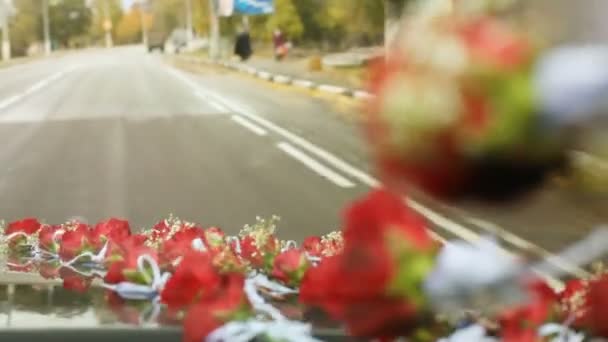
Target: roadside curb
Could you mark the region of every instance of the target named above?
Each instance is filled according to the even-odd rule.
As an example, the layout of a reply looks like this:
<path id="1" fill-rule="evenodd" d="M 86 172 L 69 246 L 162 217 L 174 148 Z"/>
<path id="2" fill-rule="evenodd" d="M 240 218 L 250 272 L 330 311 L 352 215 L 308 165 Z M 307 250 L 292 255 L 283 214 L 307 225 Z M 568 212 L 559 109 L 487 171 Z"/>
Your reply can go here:
<path id="1" fill-rule="evenodd" d="M 374 98 L 374 95 L 366 91 L 358 89 L 350 89 L 346 87 L 328 84 L 321 84 L 310 80 L 291 77 L 286 75 L 273 73 L 266 70 L 258 69 L 243 63 L 229 62 L 225 61 L 215 62 L 207 59 L 190 56 L 177 56 L 182 60 L 193 63 L 199 63 L 223 67 L 238 72 L 248 74 L 263 80 L 270 82 L 319 91 L 330 94 L 363 100 Z"/>

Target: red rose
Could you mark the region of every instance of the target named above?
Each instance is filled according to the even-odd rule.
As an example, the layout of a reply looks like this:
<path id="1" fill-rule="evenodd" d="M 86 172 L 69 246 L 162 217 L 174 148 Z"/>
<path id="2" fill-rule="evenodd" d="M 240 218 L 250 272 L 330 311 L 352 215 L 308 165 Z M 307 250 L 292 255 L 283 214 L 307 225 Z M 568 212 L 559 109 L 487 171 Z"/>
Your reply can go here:
<path id="1" fill-rule="evenodd" d="M 217 249 L 210 250 L 209 252 L 212 256 L 213 261 L 212 262 L 215 268 L 221 273 L 232 273 L 230 272 L 244 273 L 246 270 L 246 266 L 242 259 L 238 257 L 234 250 L 227 244 L 222 247 L 218 247 Z"/>
<path id="2" fill-rule="evenodd" d="M 264 263 L 263 256 L 262 254 L 256 245 L 255 240 L 252 236 L 248 235 L 240 240 L 240 247 L 241 251 L 240 255 L 246 260 L 250 262 L 253 267 L 258 268 L 262 267 Z"/>
<path id="3" fill-rule="evenodd" d="M 221 289 L 217 291 L 213 296 L 206 298 L 189 309 L 184 322 L 184 342 L 198 342 L 202 341 L 212 332 L 224 324 L 236 318 L 243 319 L 251 315 L 251 309 L 243 290 L 244 282 L 244 275 L 235 273 L 223 277 Z"/>
<path id="4" fill-rule="evenodd" d="M 312 236 L 305 238 L 302 245 L 303 249 L 308 253 L 308 255 L 316 257 L 321 257 L 322 247 L 322 241 L 320 237 L 316 236 Z"/>
<path id="5" fill-rule="evenodd" d="M 346 212 L 345 218 L 346 226 L 344 232 L 345 248 L 357 244 L 369 244 L 379 242 L 383 243 L 387 238 L 402 237 L 405 243 L 416 249 L 429 249 L 435 245 L 427 230 L 425 221 L 418 215 L 412 212 L 404 203 L 403 199 L 385 190 L 376 190 L 367 195 L 364 199 L 354 203 Z"/>
<path id="6" fill-rule="evenodd" d="M 104 282 L 108 284 L 116 284 L 127 281 L 125 274 L 123 272 L 127 267 L 125 261 L 121 260 L 113 262 L 108 266 L 106 274 L 104 278 Z"/>
<path id="7" fill-rule="evenodd" d="M 89 239 L 89 234 L 90 228 L 84 224 L 76 224 L 75 226 L 67 228 L 65 233 L 61 236 L 59 252 L 59 257 L 63 260 L 69 260 L 86 251 L 93 251 Z"/>
<path id="8" fill-rule="evenodd" d="M 39 231 L 39 245 L 41 249 L 48 251 L 52 253 L 56 253 L 59 249 L 59 245 L 58 241 L 60 240 L 61 236 L 62 226 L 43 225 Z"/>
<path id="9" fill-rule="evenodd" d="M 11 222 L 5 231 L 5 235 L 8 236 L 15 233 L 23 233 L 29 236 L 33 235 L 38 232 L 41 227 L 40 223 L 37 219 L 33 218 L 27 218 L 20 221 Z M 26 236 L 18 234 L 11 238 L 8 245 L 12 248 L 14 248 L 26 241 Z"/>
<path id="10" fill-rule="evenodd" d="M 166 284 L 161 294 L 161 300 L 171 308 L 187 307 L 196 300 L 210 293 L 214 293 L 221 284 L 221 278 L 218 271 L 212 266 L 211 254 L 194 251 L 187 253 L 177 267 L 175 272 Z"/>
<path id="11" fill-rule="evenodd" d="M 502 25 L 496 20 L 484 18 L 473 22 L 463 27 L 461 31 L 461 35 L 465 42 L 471 50 L 473 56 L 482 59 L 482 61 L 506 68 L 511 68 L 519 66 L 528 61 L 531 56 L 530 51 L 530 45 L 522 37 L 517 35 L 506 27 Z"/>
<path id="12" fill-rule="evenodd" d="M 599 278 L 589 281 L 584 299 L 584 308 L 583 315 L 581 319 L 585 327 L 592 331 L 595 337 L 599 337 L 608 338 L 608 275 L 604 274 Z"/>
<path id="13" fill-rule="evenodd" d="M 557 303 L 558 297 L 552 289 L 545 283 L 541 281 L 535 281 L 529 285 L 530 296 L 527 303 L 521 306 L 506 311 L 499 317 L 500 321 L 502 341 L 509 342 L 538 342 L 538 328 L 549 320 Z"/>
<path id="14" fill-rule="evenodd" d="M 54 279 L 58 277 L 59 275 L 59 270 L 60 266 L 56 263 L 48 262 L 44 262 L 39 265 L 39 272 L 41 276 L 45 279 Z"/>
<path id="15" fill-rule="evenodd" d="M 253 235 L 247 235 L 240 240 L 241 251 L 240 255 L 250 263 L 252 267 L 260 269 L 261 268 L 271 268 L 274 257 L 280 252 L 279 247 L 279 243 L 276 237 L 272 235 L 270 235 L 264 238 L 258 239 Z"/>
<path id="16" fill-rule="evenodd" d="M 127 281 L 139 284 L 150 284 L 152 280 L 152 275 L 148 273 L 144 274 L 142 272 L 138 267 L 138 260 L 142 255 L 147 255 L 157 262 L 158 262 L 158 257 L 156 251 L 144 245 L 140 245 L 137 242 L 133 243 L 120 245 L 122 254 L 119 258 L 115 256 L 111 257 L 116 260 L 109 263 L 108 269 L 104 281 L 109 284 L 114 284 Z M 137 241 L 137 239 L 130 238 L 125 241 Z"/>
<path id="17" fill-rule="evenodd" d="M 300 300 L 304 303 L 318 306 L 324 309 L 334 318 L 345 322 L 349 330 L 357 337 L 393 337 L 409 333 L 418 309 L 424 302 L 422 283 L 431 269 L 434 250 L 434 243 L 428 234 L 424 221 L 409 210 L 401 199 L 383 190 L 378 190 L 352 205 L 345 213 L 344 247 L 342 253 L 322 260 L 318 267 L 310 268 L 304 276 L 300 290 Z"/>
<path id="18" fill-rule="evenodd" d="M 110 220 L 100 222 L 95 226 L 91 232 L 90 239 L 95 249 L 100 250 L 107 241 L 119 242 L 131 235 L 130 227 L 128 221 L 118 219 L 114 218 L 108 219 Z"/>
<path id="19" fill-rule="evenodd" d="M 164 240 L 168 234 L 170 232 L 171 228 L 167 221 L 168 220 L 162 220 L 156 224 L 152 227 L 151 236 L 151 240 L 155 240 L 159 239 Z"/>
<path id="20" fill-rule="evenodd" d="M 64 267 L 59 269 L 59 275 L 63 281 L 63 287 L 68 290 L 80 293 L 84 293 L 90 288 L 92 281 L 92 277 L 86 277 L 73 271 L 72 269 Z"/>
<path id="21" fill-rule="evenodd" d="M 33 218 L 27 218 L 20 221 L 10 222 L 5 232 L 6 236 L 16 232 L 23 232 L 28 235 L 32 235 L 36 233 L 41 227 L 40 223 L 37 219 Z"/>
<path id="22" fill-rule="evenodd" d="M 272 274 L 273 277 L 290 286 L 298 286 L 301 282 L 306 270 L 310 267 L 310 263 L 302 250 L 294 249 L 290 249 L 279 254 L 274 260 Z"/>
<path id="23" fill-rule="evenodd" d="M 177 232 L 162 244 L 160 253 L 162 262 L 164 264 L 171 264 L 179 257 L 183 256 L 187 252 L 192 250 L 192 241 L 198 238 L 204 239 L 204 233 L 202 229 L 196 228 L 187 228 Z"/>

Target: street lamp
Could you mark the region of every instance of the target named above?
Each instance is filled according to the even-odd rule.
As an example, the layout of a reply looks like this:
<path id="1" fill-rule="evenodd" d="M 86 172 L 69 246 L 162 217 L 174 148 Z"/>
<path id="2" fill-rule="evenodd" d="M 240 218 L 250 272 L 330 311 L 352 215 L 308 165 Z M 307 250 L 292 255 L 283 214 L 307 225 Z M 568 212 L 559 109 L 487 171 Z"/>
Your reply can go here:
<path id="1" fill-rule="evenodd" d="M 147 2 L 147 0 L 138 0 L 138 1 L 140 5 L 140 17 L 141 25 L 142 37 L 142 41 L 143 45 L 147 48 L 148 44 L 148 39 L 147 28 L 145 22 L 145 12 L 144 14 L 145 5 Z"/>
<path id="2" fill-rule="evenodd" d="M 103 7 L 104 17 L 103 28 L 105 32 L 105 42 L 106 48 L 111 48 L 113 45 L 113 41 L 111 31 L 112 27 L 112 23 L 110 15 L 109 4 L 108 0 L 102 0 L 103 2 Z"/>
<path id="3" fill-rule="evenodd" d="M 10 33 L 9 30 L 9 20 L 10 16 L 14 15 L 15 9 L 12 4 L 12 0 L 0 0 L 0 22 L 2 29 L 2 37 L 1 52 L 3 60 L 9 60 L 11 57 Z"/>
<path id="4" fill-rule="evenodd" d="M 189 47 L 193 39 L 193 27 L 192 8 L 192 4 L 191 0 L 185 0 L 186 4 L 186 18 L 187 34 L 186 38 L 187 40 L 187 44 Z"/>
<path id="5" fill-rule="evenodd" d="M 42 9 L 43 25 L 44 43 L 44 47 L 45 55 L 48 55 L 47 56 L 51 54 L 51 47 L 50 30 L 49 7 L 49 0 L 42 0 L 42 4 L 43 8 Z"/>

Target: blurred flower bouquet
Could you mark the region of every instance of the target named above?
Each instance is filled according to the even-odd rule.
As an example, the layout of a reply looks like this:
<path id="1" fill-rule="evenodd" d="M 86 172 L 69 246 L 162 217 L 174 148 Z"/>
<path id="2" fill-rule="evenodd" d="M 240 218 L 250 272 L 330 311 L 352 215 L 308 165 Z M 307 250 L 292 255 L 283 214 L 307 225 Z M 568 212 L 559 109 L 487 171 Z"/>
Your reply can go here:
<path id="1" fill-rule="evenodd" d="M 107 289 L 106 304 L 121 321 L 131 324 L 183 324 L 186 341 L 248 341 L 258 338 L 271 341 L 316 341 L 309 313 L 320 310 L 344 326 L 349 336 L 388 340 L 405 336 L 414 341 L 433 341 L 444 337 L 446 341 L 537 341 L 568 337 L 567 341 L 581 341 L 583 336 L 608 336 L 604 319 L 608 277 L 602 273 L 591 279 L 571 281 L 563 291 L 557 292 L 532 275 L 523 261 L 508 255 L 490 239 L 474 244 L 450 241 L 442 246 L 430 237 L 426 223 L 406 206 L 401 198 L 385 190 L 377 190 L 351 205 L 345 212 L 343 230 L 323 237 L 309 237 L 299 247 L 294 241 L 281 241 L 275 234 L 276 219 L 262 220 L 244 228 L 238 236 L 227 236 L 218 228 L 206 228 L 174 218 L 161 221 L 149 230 L 134 234 L 126 221 L 113 219 L 91 226 L 76 221 L 53 227 L 31 219 L 11 223 L 4 229 L 3 238 L 9 269 L 30 272 L 37 271 L 46 278 L 62 278 L 66 289 L 84 292 L 94 285 Z"/>
<path id="2" fill-rule="evenodd" d="M 566 150 L 572 139 L 569 117 L 591 109 L 590 105 L 573 108 L 566 103 L 575 94 L 564 92 L 562 85 L 565 81 L 556 76 L 566 67 L 562 58 L 555 66 L 555 51 L 542 48 L 531 34 L 491 15 L 498 1 L 444 1 L 453 5 L 430 11 L 422 9 L 406 19 L 390 58 L 374 67 L 370 84 L 372 92 L 377 95 L 370 105 L 366 127 L 379 170 L 386 184 L 399 188 L 415 185 L 430 193 L 443 198 L 475 197 L 485 200 L 510 200 L 541 184 L 549 174 L 565 166 Z M 594 80 L 584 80 L 579 85 L 583 88 Z"/>

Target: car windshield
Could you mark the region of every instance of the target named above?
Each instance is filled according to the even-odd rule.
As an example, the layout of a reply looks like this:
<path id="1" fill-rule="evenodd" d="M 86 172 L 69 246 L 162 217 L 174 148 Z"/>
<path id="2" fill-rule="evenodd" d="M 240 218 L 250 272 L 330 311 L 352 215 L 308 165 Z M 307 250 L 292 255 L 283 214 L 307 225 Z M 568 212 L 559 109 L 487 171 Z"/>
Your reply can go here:
<path id="1" fill-rule="evenodd" d="M 532 341 L 553 336 L 608 338 L 605 317 L 608 277 L 603 265 L 608 251 L 608 146 L 606 136 L 608 81 L 608 5 L 602 0 L 37 0 L 0 0 L 0 295 L 0 339 L 44 339 L 44 332 L 56 332 L 59 340 L 86 340 L 89 333 L 109 337 L 197 341 L 241 341 L 390 340 L 403 337 L 413 341 Z"/>

